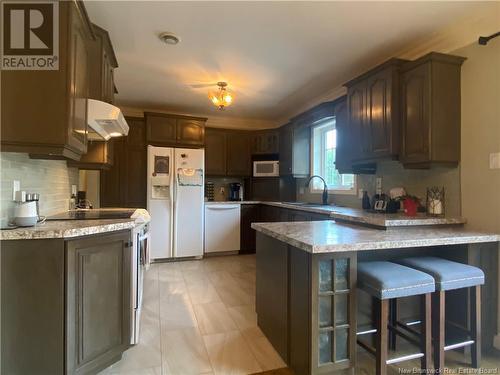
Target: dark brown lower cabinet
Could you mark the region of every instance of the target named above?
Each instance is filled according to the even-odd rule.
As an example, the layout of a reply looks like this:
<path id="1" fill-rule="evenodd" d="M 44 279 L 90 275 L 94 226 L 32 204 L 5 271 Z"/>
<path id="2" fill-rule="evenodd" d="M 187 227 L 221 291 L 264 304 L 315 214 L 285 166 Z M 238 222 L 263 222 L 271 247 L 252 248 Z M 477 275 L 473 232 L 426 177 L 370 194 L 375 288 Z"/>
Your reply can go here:
<path id="1" fill-rule="evenodd" d="M 356 295 L 355 291 L 357 260 L 355 253 L 342 253 L 312 254 L 257 232 L 256 308 L 258 319 L 258 325 L 288 366 L 297 374 L 324 374 L 342 370 L 352 370 L 355 364 L 356 346 Z"/>
<path id="2" fill-rule="evenodd" d="M 251 223 L 259 221 L 260 217 L 260 205 L 254 204 L 247 205 L 246 203 L 241 206 L 240 237 L 240 253 L 245 254 L 251 253 L 255 253 L 256 243 L 256 234 L 255 230 L 251 228 Z"/>
<path id="3" fill-rule="evenodd" d="M 131 259 L 130 232 L 93 237 L 70 241 L 66 242 L 66 265 L 67 269 L 66 280 L 66 368 L 67 374 L 86 374 L 102 369 L 104 365 L 109 364 L 121 358 L 121 354 L 130 346 L 131 298 Z"/>
<path id="4" fill-rule="evenodd" d="M 1 264 L 1 374 L 86 374 L 98 372 L 121 358 L 122 352 L 129 348 L 131 308 L 130 293 L 130 231 L 122 231 L 66 241 L 62 239 L 47 239 L 2 241 L 0 250 Z"/>

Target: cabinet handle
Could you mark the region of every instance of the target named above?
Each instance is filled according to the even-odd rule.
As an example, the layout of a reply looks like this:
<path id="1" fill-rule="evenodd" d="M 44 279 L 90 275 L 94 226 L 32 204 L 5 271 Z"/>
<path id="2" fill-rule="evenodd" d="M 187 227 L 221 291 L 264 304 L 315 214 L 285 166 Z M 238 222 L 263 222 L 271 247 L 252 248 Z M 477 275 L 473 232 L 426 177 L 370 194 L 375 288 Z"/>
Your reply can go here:
<path id="1" fill-rule="evenodd" d="M 129 241 L 125 242 L 125 247 L 128 248 L 129 248 L 133 246 L 133 242 L 132 241 Z"/>

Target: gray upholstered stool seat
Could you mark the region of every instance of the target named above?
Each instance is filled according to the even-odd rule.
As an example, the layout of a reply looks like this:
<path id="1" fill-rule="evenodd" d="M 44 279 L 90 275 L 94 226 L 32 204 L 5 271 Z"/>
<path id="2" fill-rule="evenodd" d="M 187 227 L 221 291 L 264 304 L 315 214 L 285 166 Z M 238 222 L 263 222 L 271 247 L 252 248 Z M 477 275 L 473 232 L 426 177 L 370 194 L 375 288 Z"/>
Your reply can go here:
<path id="1" fill-rule="evenodd" d="M 360 262 L 358 265 L 358 287 L 375 297 L 382 300 L 412 296 L 435 292 L 435 285 L 434 278 L 428 274 L 402 265 L 384 261 L 372 261 L 370 262 Z"/>
<path id="2" fill-rule="evenodd" d="M 427 256 L 425 257 L 414 257 L 398 260 L 397 263 L 426 273 L 430 275 L 434 278 L 436 286 L 436 290 L 443 290 L 443 291 L 470 287 L 484 284 L 485 278 L 484 272 L 480 269 L 476 267 L 444 259 L 437 257 Z"/>

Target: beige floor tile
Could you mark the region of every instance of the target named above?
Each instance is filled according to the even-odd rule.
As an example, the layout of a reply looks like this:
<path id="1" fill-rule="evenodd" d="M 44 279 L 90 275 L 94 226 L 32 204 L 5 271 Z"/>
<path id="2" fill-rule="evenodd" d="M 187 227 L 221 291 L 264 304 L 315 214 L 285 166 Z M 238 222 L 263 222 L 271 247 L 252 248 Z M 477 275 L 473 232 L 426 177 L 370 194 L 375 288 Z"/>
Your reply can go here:
<path id="1" fill-rule="evenodd" d="M 232 285 L 236 283 L 235 279 L 231 276 L 229 272 L 225 270 L 219 270 L 217 271 L 208 273 L 207 275 L 210 281 L 214 286 L 227 285 Z"/>
<path id="2" fill-rule="evenodd" d="M 171 294 L 160 298 L 160 322 L 162 330 L 175 330 L 193 328 L 197 328 L 198 324 L 188 294 Z"/>
<path id="3" fill-rule="evenodd" d="M 215 375 L 222 374 L 226 375 L 239 374 L 250 374 L 260 372 L 261 369 L 256 359 L 253 355 L 248 345 L 242 335 L 238 330 L 229 332 L 203 336 L 203 337 Z"/>
<path id="4" fill-rule="evenodd" d="M 255 311 L 255 307 L 252 305 L 245 305 L 243 306 L 228 307 L 228 310 L 231 317 L 236 324 L 239 330 L 243 330 L 248 328 L 257 326 L 257 316 Z"/>
<path id="5" fill-rule="evenodd" d="M 158 273 L 158 278 L 160 281 L 169 282 L 182 282 L 184 281 L 183 277 L 182 272 L 178 267 L 172 266 L 175 264 L 173 263 L 168 263 L 166 264 L 162 264 L 159 266 Z"/>
<path id="6" fill-rule="evenodd" d="M 242 334 L 256 359 L 263 371 L 267 371 L 276 369 L 286 367 L 286 364 L 258 327 L 256 325 L 243 330 L 242 329 Z"/>
<path id="7" fill-rule="evenodd" d="M 163 375 L 161 366 L 157 366 L 155 367 L 138 369 L 130 370 L 126 370 L 114 372 L 114 370 L 110 367 L 103 371 L 98 374 L 101 375 L 106 375 L 110 374 L 117 375 Z"/>
<path id="8" fill-rule="evenodd" d="M 180 375 L 183 374 L 201 374 L 210 373 L 212 369 L 202 336 L 197 329 L 183 329 L 185 330 L 165 331 L 162 332 L 162 353 L 164 372 L 166 374 Z"/>
<path id="9" fill-rule="evenodd" d="M 174 294 L 187 294 L 187 286 L 183 279 L 181 281 L 177 281 L 173 282 L 169 281 L 159 281 L 159 290 L 160 298 L 167 295 Z"/>
<path id="10" fill-rule="evenodd" d="M 159 316 L 150 314 L 144 310 L 141 315 L 140 340 L 138 344 L 133 346 L 123 353 L 122 359 L 118 362 L 114 364 L 107 369 L 108 373 L 124 373 L 131 374 L 137 372 L 148 374 L 154 374 L 150 370 L 161 366 L 161 351 L 160 328 Z"/>
<path id="11" fill-rule="evenodd" d="M 209 283 L 203 284 L 193 284 L 188 286 L 187 288 L 189 296 L 193 305 L 200 304 L 210 303 L 215 302 L 222 302 L 216 290 L 213 285 Z"/>
<path id="12" fill-rule="evenodd" d="M 236 284 L 231 285 L 220 285 L 216 286 L 217 292 L 226 306 L 230 307 L 248 305 L 255 305 L 255 294 L 251 294 L 244 290 Z"/>
<path id="13" fill-rule="evenodd" d="M 212 303 L 194 305 L 194 309 L 200 330 L 202 335 L 220 333 L 236 330 L 237 328 L 230 315 L 225 305 L 221 302 L 216 302 Z"/>
<path id="14" fill-rule="evenodd" d="M 185 282 L 188 286 L 195 285 L 202 285 L 210 283 L 210 281 L 206 272 L 202 270 L 185 270 L 187 271 L 183 271 L 183 277 Z"/>

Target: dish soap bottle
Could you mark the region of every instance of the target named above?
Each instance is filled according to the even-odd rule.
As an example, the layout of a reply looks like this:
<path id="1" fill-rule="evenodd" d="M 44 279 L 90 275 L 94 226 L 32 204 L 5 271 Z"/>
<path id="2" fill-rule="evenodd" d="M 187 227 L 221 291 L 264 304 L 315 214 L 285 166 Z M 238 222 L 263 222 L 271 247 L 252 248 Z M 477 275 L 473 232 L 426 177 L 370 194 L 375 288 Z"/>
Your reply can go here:
<path id="1" fill-rule="evenodd" d="M 364 210 L 368 210 L 372 208 L 371 207 L 370 199 L 366 190 L 364 192 L 363 190 L 362 203 L 362 207 Z"/>

